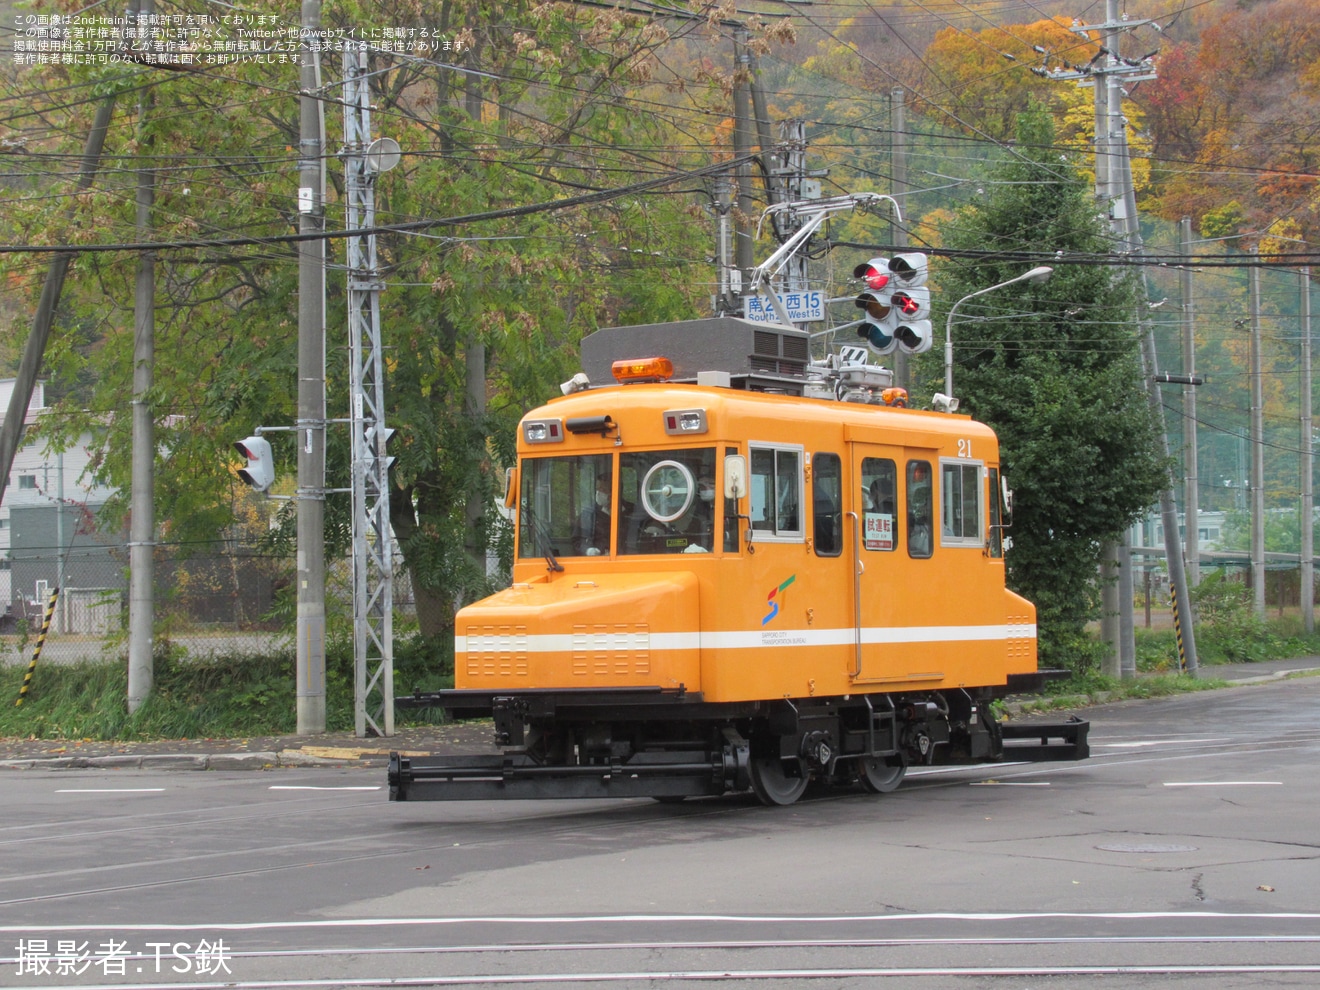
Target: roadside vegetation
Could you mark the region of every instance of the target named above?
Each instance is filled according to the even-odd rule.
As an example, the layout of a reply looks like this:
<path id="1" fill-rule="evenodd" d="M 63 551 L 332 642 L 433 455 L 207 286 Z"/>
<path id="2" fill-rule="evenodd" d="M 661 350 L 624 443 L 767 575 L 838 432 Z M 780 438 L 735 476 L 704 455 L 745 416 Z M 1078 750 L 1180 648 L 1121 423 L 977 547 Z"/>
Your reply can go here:
<path id="1" fill-rule="evenodd" d="M 157 651 L 155 691 L 135 715 L 126 713 L 126 664 L 113 662 L 74 665 L 40 664 L 23 705 L 15 706 L 27 666 L 0 667 L 0 737 L 120 740 L 175 738 L 231 738 L 291 734 L 297 729 L 293 649 L 264 655 L 235 654 L 190 660 L 165 641 Z M 1199 619 L 1196 631 L 1201 677 L 1179 673 L 1174 631 L 1138 629 L 1136 638 L 1138 678 L 1126 682 L 1100 674 L 1101 643 L 1089 638 L 1070 678 L 1050 684 L 1040 696 L 1019 699 L 1022 711 L 1072 708 L 1114 700 L 1155 697 L 1224 687 L 1227 682 L 1212 677 L 1215 665 L 1320 654 L 1320 636 L 1304 634 L 1297 616 L 1261 620 L 1252 611 L 1250 593 L 1242 585 L 1212 575 L 1203 581 L 1195 596 Z M 453 656 L 428 651 L 421 636 L 399 639 L 395 655 L 395 697 L 453 686 Z M 330 646 L 327 659 L 327 727 L 330 732 L 353 730 L 353 676 L 351 643 L 341 641 Z M 424 724 L 435 716 L 399 710 L 397 725 Z"/>
<path id="2" fill-rule="evenodd" d="M 1049 684 L 1040 697 L 1023 702 L 1023 711 L 1072 707 L 1112 700 L 1153 697 L 1224 687 L 1225 682 L 1212 676 L 1216 665 L 1257 662 L 1320 654 L 1320 634 L 1305 634 L 1300 616 L 1291 614 L 1265 620 L 1255 614 L 1249 588 L 1218 573 L 1212 573 L 1192 592 L 1198 622 L 1195 631 L 1200 676 L 1193 677 L 1181 672 L 1175 632 L 1171 629 L 1136 629 L 1136 653 L 1137 679 L 1125 681 L 1100 674 L 1104 645 L 1092 636 L 1085 651 L 1077 653 L 1071 677 Z"/>
<path id="3" fill-rule="evenodd" d="M 123 740 L 178 738 L 231 738 L 291 734 L 296 731 L 295 655 L 293 648 L 263 655 L 235 654 L 191 659 L 165 641 L 157 647 L 153 693 L 131 717 L 127 710 L 127 663 L 40 664 L 22 706 L 16 706 L 27 665 L 0 667 L 0 737 Z M 419 638 L 397 641 L 395 657 L 395 697 L 453 686 L 453 655 L 436 656 L 418 649 Z M 351 643 L 340 643 L 327 649 L 326 687 L 327 731 L 352 731 L 354 687 Z M 429 720 L 427 714 L 399 711 L 400 724 L 420 724 Z"/>

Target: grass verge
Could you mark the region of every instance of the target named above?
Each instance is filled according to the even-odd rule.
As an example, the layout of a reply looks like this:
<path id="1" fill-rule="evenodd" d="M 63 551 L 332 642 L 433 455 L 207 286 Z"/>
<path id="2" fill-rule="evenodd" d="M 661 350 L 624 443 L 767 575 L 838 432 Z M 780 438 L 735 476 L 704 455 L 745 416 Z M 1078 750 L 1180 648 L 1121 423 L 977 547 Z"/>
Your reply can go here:
<path id="1" fill-rule="evenodd" d="M 39 665 L 22 706 L 16 706 L 27 666 L 0 667 L 0 737 L 117 740 L 189 738 L 231 738 L 293 734 L 296 730 L 295 656 L 292 650 L 260 655 L 220 655 L 190 660 L 163 642 L 155 657 L 153 690 L 144 704 L 130 716 L 127 707 L 127 662 Z M 452 686 L 452 644 L 447 652 L 413 640 L 400 640 L 395 649 L 395 696 Z M 353 667 L 350 647 L 339 646 L 328 649 L 326 677 L 327 731 L 353 730 Z M 399 712 L 410 725 L 434 720 L 428 713 Z"/>
<path id="2" fill-rule="evenodd" d="M 292 650 L 263 655 L 232 655 L 190 660 L 164 642 L 157 651 L 153 694 L 136 713 L 128 714 L 126 662 L 38 666 L 30 693 L 21 707 L 15 707 L 26 666 L 0 667 L 0 737 L 117 740 L 244 737 L 293 734 L 296 730 L 295 659 Z M 1139 678 L 1124 682 L 1089 672 L 1049 686 L 1046 693 L 1020 702 L 1022 712 L 1057 710 L 1132 698 L 1146 698 L 1226 687 L 1227 681 L 1178 674 L 1173 633 L 1139 631 L 1137 639 Z M 453 686 L 452 643 L 435 645 L 413 637 L 398 640 L 395 652 L 395 697 Z M 327 729 L 332 732 L 353 730 L 353 673 L 350 647 L 340 643 L 327 653 Z M 1320 639 L 1271 625 L 1263 634 L 1252 634 L 1251 651 L 1260 659 L 1320 653 Z M 399 726 L 435 723 L 437 713 L 400 710 L 395 721 Z M 1224 654 L 1200 651 L 1204 668 L 1225 661 Z"/>
<path id="3" fill-rule="evenodd" d="M 1018 708 L 1024 713 L 1076 708 L 1115 701 L 1159 697 L 1228 687 L 1230 682 L 1217 678 L 1201 678 L 1178 673 L 1169 673 L 1143 676 L 1131 681 L 1123 681 L 1099 675 L 1077 676 L 1050 686 L 1047 691 L 1039 696 L 1021 701 Z"/>

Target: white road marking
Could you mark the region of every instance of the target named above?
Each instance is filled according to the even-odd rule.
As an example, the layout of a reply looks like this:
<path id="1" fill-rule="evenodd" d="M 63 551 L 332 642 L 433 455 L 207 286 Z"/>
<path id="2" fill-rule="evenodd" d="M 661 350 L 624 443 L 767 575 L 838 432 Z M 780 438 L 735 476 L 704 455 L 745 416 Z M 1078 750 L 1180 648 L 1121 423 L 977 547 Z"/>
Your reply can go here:
<path id="1" fill-rule="evenodd" d="M 1077 919 L 1091 921 L 1131 921 L 1208 919 L 1320 921 L 1320 912 L 1139 911 L 1135 912 L 1019 912 L 872 914 L 805 916 L 801 915 L 655 914 L 516 916 L 436 916 L 420 918 L 374 918 L 247 922 L 215 922 L 199 924 L 127 923 L 102 924 L 0 925 L 0 934 L 35 932 L 94 931 L 101 930 L 162 932 L 251 931 L 298 929 L 370 928 L 468 925 L 473 924 L 543 925 L 688 923 L 692 922 L 836 924 L 846 922 L 900 923 L 915 921 L 996 921 Z"/>
<path id="2" fill-rule="evenodd" d="M 55 793 L 139 793 L 162 792 L 166 789 L 162 787 L 155 787 L 151 788 L 81 788 L 57 789 Z"/>
<path id="3" fill-rule="evenodd" d="M 953 774 L 964 772 L 983 773 L 996 772 L 1005 768 L 1025 766 L 1029 765 L 1029 761 L 1008 761 L 989 765 L 957 765 L 927 768 L 909 768 L 906 775 L 909 778 Z"/>
<path id="4" fill-rule="evenodd" d="M 1133 975 L 1198 975 L 1320 973 L 1320 965 L 1141 965 L 1075 966 L 858 968 L 638 971 L 571 973 L 543 973 L 458 976 L 386 977 L 284 980 L 83 985 L 78 990 L 275 990 L 300 987 L 389 987 L 631 982 L 646 981 L 703 981 L 817 979 L 942 976 L 958 977 L 1013 976 L 1019 977 Z M 43 986 L 19 987 L 11 990 L 49 990 Z"/>
<path id="5" fill-rule="evenodd" d="M 1216 738 L 1181 738 L 1163 739 L 1129 742 L 1103 743 L 1091 743 L 1092 748 L 1104 748 L 1127 749 L 1143 748 L 1161 745 L 1177 745 L 1197 743 L 1210 743 L 1231 742 L 1231 738 L 1225 737 Z"/>
<path id="6" fill-rule="evenodd" d="M 1163 786 L 1168 787 L 1209 787 L 1232 786 L 1282 786 L 1282 782 L 1276 781 L 1200 781 L 1198 782 L 1165 782 Z"/>
<path id="7" fill-rule="evenodd" d="M 1051 786 L 1051 782 L 1017 782 L 1009 781 L 990 780 L 986 781 L 971 781 L 968 786 L 994 786 L 1017 787 L 1047 787 Z"/>
<path id="8" fill-rule="evenodd" d="M 337 791 L 377 791 L 382 789 L 382 785 L 342 786 L 316 785 L 270 785 L 269 790 L 314 790 Z"/>

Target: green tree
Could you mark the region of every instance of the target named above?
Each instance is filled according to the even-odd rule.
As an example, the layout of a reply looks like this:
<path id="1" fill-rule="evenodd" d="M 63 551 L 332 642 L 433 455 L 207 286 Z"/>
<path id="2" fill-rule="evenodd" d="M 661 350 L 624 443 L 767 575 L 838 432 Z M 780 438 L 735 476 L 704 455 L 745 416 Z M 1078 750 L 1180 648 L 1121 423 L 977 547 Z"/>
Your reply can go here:
<path id="1" fill-rule="evenodd" d="M 387 354 L 387 420 L 394 429 L 391 513 L 426 636 L 447 634 L 455 607 L 486 591 L 485 558 L 503 535 L 489 506 L 519 418 L 577 369 L 577 341 L 600 325 L 691 317 L 709 289 L 709 227 L 691 180 L 570 210 L 536 209 L 543 204 L 711 164 L 711 109 L 728 103 L 718 85 L 686 82 L 677 105 L 655 51 L 669 40 L 664 22 L 615 10 L 564 4 L 327 0 L 322 19 L 328 29 L 386 25 L 453 45 L 428 57 L 372 52 L 373 131 L 400 141 L 404 162 L 376 183 L 377 223 L 385 225 L 506 211 L 502 218 L 380 236 L 383 335 Z M 125 65 L 95 68 L 50 64 L 3 78 L 9 115 L 0 119 L 0 138 L 28 149 L 1 222 L 11 242 L 134 242 L 133 163 L 140 147 L 158 149 L 156 240 L 188 241 L 248 234 L 277 237 L 296 231 L 297 66 L 232 65 L 178 73 Z M 295 415 L 297 268 L 291 244 L 162 251 L 157 264 L 156 385 L 151 398 L 161 452 L 156 465 L 157 516 L 167 539 L 202 542 L 231 529 L 243 502 L 230 443 L 259 425 L 290 425 Z M 42 425 L 56 444 L 92 433 L 98 479 L 119 489 L 129 504 L 134 253 L 80 255 L 69 280 L 46 362 L 58 408 Z M 105 148 L 108 166 L 67 223 L 62 218 L 72 186 L 67 170 L 53 167 L 78 151 L 98 95 L 112 86 L 124 93 Z M 328 415 L 344 416 L 346 324 L 341 242 L 333 242 L 328 281 Z M 0 269 L 13 298 L 35 301 L 45 265 L 7 254 Z M 328 497 L 329 553 L 347 545 L 348 496 Z M 347 486 L 347 451 L 342 431 L 331 428 L 328 485 Z M 327 227 L 344 227 L 341 170 L 330 161 Z M 292 472 L 292 437 L 271 434 L 285 480 Z M 298 3 L 282 0 L 265 11 L 285 25 L 298 24 Z M 330 98 L 338 98 L 339 56 L 322 58 Z M 327 109 L 327 153 L 336 149 L 339 115 L 332 102 Z M 133 93 L 152 88 L 152 110 L 142 114 Z M 292 547 L 292 519 L 277 535 Z"/>
<path id="2" fill-rule="evenodd" d="M 1015 491 L 1008 568 L 1009 585 L 1037 604 L 1041 661 L 1049 666 L 1086 664 L 1084 624 L 1098 612 L 1097 568 L 1102 544 L 1116 536 L 1156 499 L 1167 478 L 1140 375 L 1135 311 L 1139 284 L 1137 276 L 1099 264 L 1060 265 L 1048 283 L 1017 285 L 979 298 L 958 309 L 954 333 L 955 389 L 965 411 L 994 427 L 1000 439 L 1003 468 Z M 1077 167 L 1058 153 L 1050 116 L 1036 109 L 1020 116 L 1016 154 L 991 175 L 985 201 L 960 211 L 945 241 L 950 247 L 990 252 L 986 257 L 943 266 L 936 296 L 944 311 L 967 294 L 1022 274 L 1025 264 L 996 260 L 995 252 L 1062 252 L 1064 256 L 1104 254 L 1110 245 Z M 938 343 L 922 364 L 922 373 L 939 382 Z"/>

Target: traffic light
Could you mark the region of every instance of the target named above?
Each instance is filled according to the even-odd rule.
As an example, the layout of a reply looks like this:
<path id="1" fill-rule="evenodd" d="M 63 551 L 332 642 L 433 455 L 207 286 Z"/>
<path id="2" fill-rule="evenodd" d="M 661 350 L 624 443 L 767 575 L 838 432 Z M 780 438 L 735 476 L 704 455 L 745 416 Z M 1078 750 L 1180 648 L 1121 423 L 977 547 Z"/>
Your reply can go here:
<path id="1" fill-rule="evenodd" d="M 233 444 L 235 448 L 247 461 L 247 467 L 238 471 L 239 478 L 258 492 L 265 492 L 273 483 L 275 476 L 271 446 L 267 440 L 258 436 L 251 436 Z"/>
<path id="2" fill-rule="evenodd" d="M 854 277 L 864 280 L 864 289 L 854 302 L 856 306 L 866 311 L 867 315 L 857 329 L 859 337 L 866 339 L 871 349 L 880 354 L 888 354 L 900 347 L 908 352 L 921 353 L 931 348 L 930 291 L 924 287 L 928 276 L 927 256 L 920 253 L 906 253 L 887 258 L 874 258 L 854 269 Z"/>

